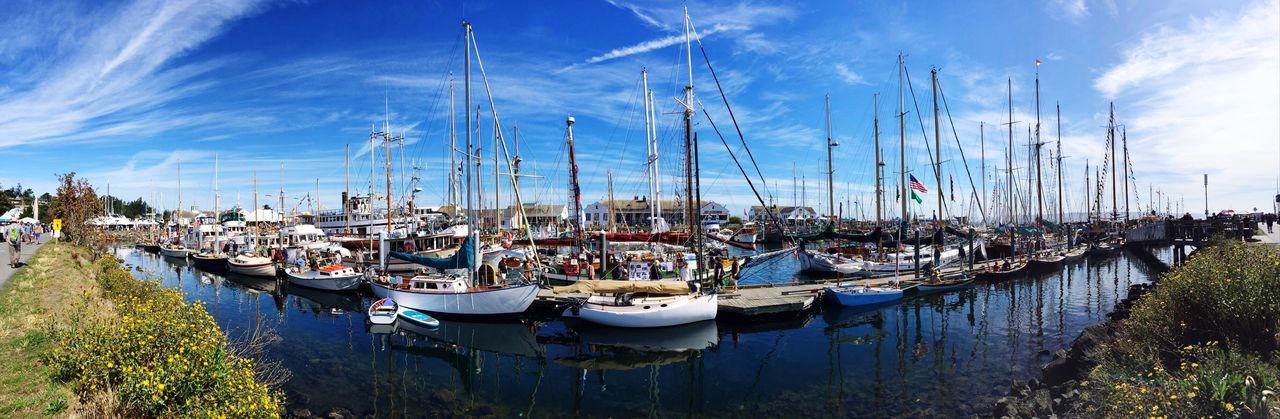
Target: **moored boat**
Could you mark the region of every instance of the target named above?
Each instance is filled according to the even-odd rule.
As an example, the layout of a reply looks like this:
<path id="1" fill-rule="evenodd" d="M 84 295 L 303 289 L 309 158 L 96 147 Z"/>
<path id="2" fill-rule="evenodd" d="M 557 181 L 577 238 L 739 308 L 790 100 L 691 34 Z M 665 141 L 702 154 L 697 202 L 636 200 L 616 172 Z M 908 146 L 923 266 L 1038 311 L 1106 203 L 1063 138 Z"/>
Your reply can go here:
<path id="1" fill-rule="evenodd" d="M 369 323 L 379 325 L 385 325 L 393 323 L 397 319 L 398 311 L 398 306 L 396 302 L 389 298 L 383 298 L 376 301 L 368 308 L 367 317 Z"/>
<path id="2" fill-rule="evenodd" d="M 966 288 L 975 284 L 976 277 L 966 274 L 948 278 L 944 278 L 934 281 L 926 281 L 920 284 L 917 289 L 918 293 L 923 294 L 941 293 L 954 291 Z"/>
<path id="3" fill-rule="evenodd" d="M 225 272 L 227 268 L 227 256 L 220 254 L 200 252 L 191 255 L 191 261 L 196 267 L 207 272 L 218 273 Z"/>
<path id="4" fill-rule="evenodd" d="M 1055 253 L 1043 253 L 1034 256 L 1027 262 L 1029 270 L 1037 272 L 1046 272 L 1061 267 L 1065 259 L 1063 255 Z"/>
<path id="5" fill-rule="evenodd" d="M 564 314 L 569 317 L 577 317 L 587 321 L 608 326 L 632 328 L 668 327 L 715 319 L 718 309 L 717 294 L 702 294 L 685 282 L 681 281 L 624 281 L 603 280 L 599 281 L 579 281 L 569 286 L 556 288 L 557 292 L 571 293 L 580 292 L 589 293 L 590 297 L 567 309 Z"/>
<path id="6" fill-rule="evenodd" d="M 852 307 L 868 306 L 893 302 L 903 299 L 903 289 L 888 287 L 871 287 L 859 284 L 843 284 L 824 288 L 824 295 L 843 306 Z"/>
<path id="7" fill-rule="evenodd" d="M 277 274 L 274 264 L 270 258 L 248 254 L 242 254 L 227 260 L 227 269 L 231 272 L 245 275 L 256 276 L 273 277 Z"/>
<path id="8" fill-rule="evenodd" d="M 310 269 L 302 270 L 295 267 L 288 268 L 285 272 L 290 284 L 323 290 L 338 291 L 353 290 L 359 287 L 364 276 L 356 271 L 352 267 L 340 264 L 335 264 L 320 267 L 316 269 Z"/>
<path id="9" fill-rule="evenodd" d="M 977 275 L 979 278 L 987 281 L 998 282 L 1016 278 L 1025 274 L 1027 270 L 1027 262 L 1024 260 L 1006 261 L 1002 264 L 993 266 Z"/>
<path id="10" fill-rule="evenodd" d="M 171 243 L 160 246 L 159 253 L 164 256 L 169 257 L 183 259 L 187 258 L 190 252 L 190 250 L 179 244 L 173 244 Z"/>

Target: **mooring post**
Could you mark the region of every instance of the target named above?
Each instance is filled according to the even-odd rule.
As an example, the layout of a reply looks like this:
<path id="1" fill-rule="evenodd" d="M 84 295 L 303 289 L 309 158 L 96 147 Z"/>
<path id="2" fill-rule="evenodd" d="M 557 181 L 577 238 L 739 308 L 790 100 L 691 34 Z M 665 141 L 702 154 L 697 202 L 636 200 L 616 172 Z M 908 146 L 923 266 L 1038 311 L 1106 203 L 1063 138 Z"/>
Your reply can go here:
<path id="1" fill-rule="evenodd" d="M 919 228 L 917 227 L 915 230 L 914 262 L 914 272 L 917 279 L 920 275 L 920 247 L 921 237 Z"/>

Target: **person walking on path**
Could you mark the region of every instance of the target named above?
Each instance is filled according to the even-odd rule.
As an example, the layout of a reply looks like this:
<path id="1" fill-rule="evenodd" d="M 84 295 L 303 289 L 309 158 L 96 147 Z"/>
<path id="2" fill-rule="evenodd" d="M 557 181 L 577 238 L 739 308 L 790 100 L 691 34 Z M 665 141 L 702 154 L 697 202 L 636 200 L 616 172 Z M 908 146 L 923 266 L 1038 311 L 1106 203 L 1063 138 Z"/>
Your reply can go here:
<path id="1" fill-rule="evenodd" d="M 14 223 L 7 223 L 3 231 L 9 257 L 9 264 L 11 268 L 17 268 L 20 262 L 21 242 L 23 234 L 21 227 Z"/>

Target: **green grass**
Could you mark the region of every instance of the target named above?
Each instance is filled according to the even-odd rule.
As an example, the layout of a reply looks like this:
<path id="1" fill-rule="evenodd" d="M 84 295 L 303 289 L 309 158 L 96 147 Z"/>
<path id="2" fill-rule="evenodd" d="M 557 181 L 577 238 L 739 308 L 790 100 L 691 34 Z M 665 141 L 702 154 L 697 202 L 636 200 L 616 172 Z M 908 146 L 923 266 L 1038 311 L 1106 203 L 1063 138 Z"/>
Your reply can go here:
<path id="1" fill-rule="evenodd" d="M 30 266 L 20 269 L 0 291 L 0 417 L 30 417 L 56 415 L 68 409 L 68 401 L 75 397 L 67 387 L 52 380 L 50 375 L 51 369 L 40 362 L 40 355 L 48 351 L 53 343 L 41 325 L 50 309 L 45 304 L 51 294 L 63 294 L 56 291 L 48 291 L 52 286 L 66 285 L 36 273 L 50 271 L 49 264 L 66 264 L 70 267 L 70 259 L 48 256 L 59 251 L 55 246 L 45 246 L 32 258 Z"/>

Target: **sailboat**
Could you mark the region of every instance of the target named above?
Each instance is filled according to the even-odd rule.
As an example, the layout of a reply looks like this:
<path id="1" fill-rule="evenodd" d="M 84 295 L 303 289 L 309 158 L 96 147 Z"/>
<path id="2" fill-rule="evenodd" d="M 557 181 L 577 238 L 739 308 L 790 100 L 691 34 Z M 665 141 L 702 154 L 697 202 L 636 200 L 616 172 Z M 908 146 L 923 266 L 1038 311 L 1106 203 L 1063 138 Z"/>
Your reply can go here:
<path id="1" fill-rule="evenodd" d="M 1042 242 L 1050 239 L 1049 235 L 1045 234 L 1045 221 L 1043 215 L 1043 190 L 1041 176 L 1041 162 L 1040 149 L 1045 143 L 1041 141 L 1040 135 L 1041 131 L 1040 114 L 1039 75 L 1038 71 L 1039 61 L 1037 61 L 1037 67 L 1035 87 L 1036 109 L 1036 116 L 1034 154 L 1036 171 L 1037 217 L 1037 223 L 1041 228 Z M 1065 260 L 1065 256 L 1060 252 L 1052 250 L 1052 245 L 1050 249 L 1040 251 L 1033 255 L 1028 262 L 1029 268 L 1034 271 L 1045 272 L 1055 270 L 1061 267 Z M 1058 224 L 1061 225 L 1061 219 Z"/>
<path id="2" fill-rule="evenodd" d="M 197 268 L 207 271 L 218 273 L 225 271 L 227 267 L 227 257 L 222 252 L 223 227 L 219 221 L 220 215 L 220 192 L 218 188 L 218 159 L 215 154 L 215 163 L 214 196 L 215 208 L 212 223 L 202 224 L 197 228 L 199 251 L 191 255 L 193 262 Z M 204 236 L 212 236 L 213 240 L 210 247 L 205 248 Z"/>
<path id="3" fill-rule="evenodd" d="M 477 177 L 473 160 L 477 157 L 472 148 L 472 133 L 469 128 L 466 133 L 467 236 L 458 250 L 448 257 L 431 257 L 402 252 L 388 251 L 379 252 L 381 272 L 371 274 L 370 285 L 374 294 L 381 298 L 391 298 L 402 306 L 431 313 L 458 315 L 513 315 L 525 312 L 537 296 L 538 286 L 534 283 L 490 281 L 486 283 L 478 271 L 481 261 L 478 230 L 470 227 L 476 225 L 477 217 L 473 199 L 478 197 L 479 188 L 472 187 Z M 474 44 L 471 23 L 464 22 L 465 61 L 465 109 L 471 109 L 471 57 Z M 426 273 L 405 277 L 399 277 L 386 273 L 388 257 L 416 263 L 431 270 Z M 379 233 L 379 249 L 390 250 L 387 231 Z M 465 122 L 467 127 L 471 127 L 471 115 L 468 111 Z"/>
<path id="4" fill-rule="evenodd" d="M 173 214 L 173 222 L 178 231 L 171 239 L 166 241 L 160 245 L 160 254 L 167 257 L 182 259 L 186 259 L 190 252 L 183 242 L 183 237 L 185 230 L 185 226 L 181 219 L 182 204 L 181 195 L 181 167 L 177 165 L 178 199 L 178 205 Z"/>
<path id="5" fill-rule="evenodd" d="M 230 272 L 250 276 L 273 277 L 277 274 L 273 261 L 269 258 L 258 254 L 258 241 L 261 235 L 257 233 L 261 222 L 261 213 L 257 201 L 257 181 L 255 172 L 254 177 L 254 204 L 253 221 L 255 226 L 254 241 L 253 245 L 249 251 L 241 253 L 227 260 L 227 267 Z"/>
<path id="6" fill-rule="evenodd" d="M 677 267 L 682 281 L 579 281 L 570 286 L 556 289 L 560 291 L 588 293 L 589 297 L 566 310 L 565 315 L 608 326 L 634 328 L 669 327 L 715 319 L 718 309 L 718 294 L 703 289 L 701 282 L 707 272 L 702 266 L 701 245 L 704 239 L 701 229 L 702 223 L 695 222 L 699 201 L 695 168 L 697 163 L 696 140 L 693 135 L 694 100 L 691 49 L 693 26 L 686 9 L 684 16 L 685 43 L 689 77 L 682 103 L 686 157 L 684 161 L 686 176 L 686 216 L 693 253 L 684 253 L 684 261 Z M 572 117 L 567 120 L 568 134 L 572 139 Z"/>

